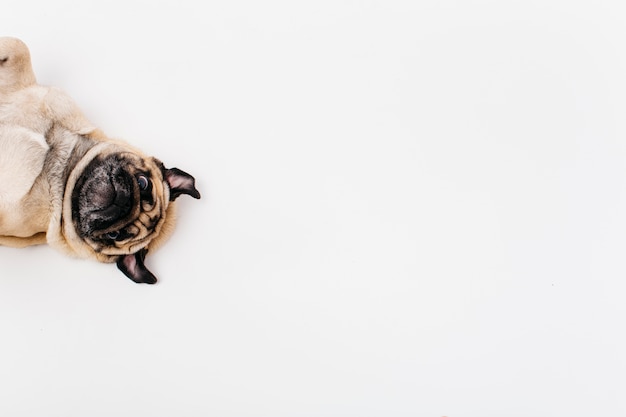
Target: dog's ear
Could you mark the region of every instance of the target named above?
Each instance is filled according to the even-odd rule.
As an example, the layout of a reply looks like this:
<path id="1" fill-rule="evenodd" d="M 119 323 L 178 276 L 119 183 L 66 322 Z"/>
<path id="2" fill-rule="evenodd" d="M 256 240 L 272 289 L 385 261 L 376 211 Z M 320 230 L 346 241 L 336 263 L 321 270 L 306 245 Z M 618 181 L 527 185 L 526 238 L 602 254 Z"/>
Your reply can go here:
<path id="1" fill-rule="evenodd" d="M 183 171 L 177 168 L 172 168 L 170 169 L 164 169 L 163 173 L 165 179 L 169 185 L 170 189 L 170 201 L 172 201 L 182 194 L 187 194 L 199 200 L 201 196 L 199 192 L 195 187 L 195 181 L 194 177 Z"/>
<path id="2" fill-rule="evenodd" d="M 118 269 L 119 269 L 128 277 L 136 283 L 140 283 L 153 284 L 157 282 L 157 278 L 144 266 L 144 261 L 147 251 L 146 249 L 142 249 L 134 254 L 120 256 L 117 262 Z"/>

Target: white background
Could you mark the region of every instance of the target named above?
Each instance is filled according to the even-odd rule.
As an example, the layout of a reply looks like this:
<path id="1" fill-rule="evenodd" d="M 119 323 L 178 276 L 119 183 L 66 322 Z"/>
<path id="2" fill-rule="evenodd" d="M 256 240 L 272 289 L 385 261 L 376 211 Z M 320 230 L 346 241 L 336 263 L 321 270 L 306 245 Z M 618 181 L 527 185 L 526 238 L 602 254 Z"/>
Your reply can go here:
<path id="1" fill-rule="evenodd" d="M 29 45 L 38 82 L 67 90 L 97 126 L 194 175 L 203 200 L 180 197 L 178 228 L 172 239 L 146 262 L 161 281 L 155 286 L 135 285 L 112 266 L 67 258 L 47 247 L 21 249 L 0 248 L 0 414 L 4 416 L 425 416 L 562 416 L 625 415 L 626 409 L 626 7 L 622 1 L 450 1 L 153 1 L 134 0 L 95 2 L 2 0 L 0 19 L 1 34 L 19 37 Z"/>

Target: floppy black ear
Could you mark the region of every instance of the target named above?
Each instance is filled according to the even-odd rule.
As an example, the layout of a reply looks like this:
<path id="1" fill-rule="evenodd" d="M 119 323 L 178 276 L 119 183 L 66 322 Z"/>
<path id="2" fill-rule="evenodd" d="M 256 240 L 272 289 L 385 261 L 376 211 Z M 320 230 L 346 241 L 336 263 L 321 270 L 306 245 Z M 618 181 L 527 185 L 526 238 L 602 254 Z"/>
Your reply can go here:
<path id="1" fill-rule="evenodd" d="M 201 196 L 199 192 L 195 187 L 195 181 L 194 177 L 183 171 L 177 168 L 164 169 L 164 176 L 170 188 L 170 201 L 172 201 L 182 194 L 186 194 L 191 196 L 199 200 Z"/>
<path id="2" fill-rule="evenodd" d="M 144 266 L 144 261 L 147 251 L 146 249 L 142 249 L 134 254 L 120 256 L 117 262 L 118 269 L 119 269 L 128 277 L 136 283 L 140 283 L 153 284 L 157 282 L 157 278 Z"/>

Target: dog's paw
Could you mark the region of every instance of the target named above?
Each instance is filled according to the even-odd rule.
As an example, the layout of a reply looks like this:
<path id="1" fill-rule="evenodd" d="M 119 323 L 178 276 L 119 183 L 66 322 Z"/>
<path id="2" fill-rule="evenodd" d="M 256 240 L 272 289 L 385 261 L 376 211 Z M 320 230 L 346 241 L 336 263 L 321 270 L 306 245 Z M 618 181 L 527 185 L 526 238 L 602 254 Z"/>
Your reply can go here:
<path id="1" fill-rule="evenodd" d="M 32 69 L 29 49 L 21 40 L 9 37 L 0 37 L 0 93 L 5 93 L 15 91 L 29 86 L 35 84 L 36 80 Z"/>

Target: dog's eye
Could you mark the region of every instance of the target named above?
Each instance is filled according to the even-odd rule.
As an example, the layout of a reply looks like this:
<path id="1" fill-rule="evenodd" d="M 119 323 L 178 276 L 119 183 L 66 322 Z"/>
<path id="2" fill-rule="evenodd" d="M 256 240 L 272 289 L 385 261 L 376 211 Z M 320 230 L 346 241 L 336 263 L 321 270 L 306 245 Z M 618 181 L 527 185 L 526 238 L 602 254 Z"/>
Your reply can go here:
<path id="1" fill-rule="evenodd" d="M 120 235 L 120 232 L 118 231 L 111 231 L 113 232 L 108 232 L 106 235 L 106 237 L 112 240 L 113 240 L 117 239 Z"/>
<path id="2" fill-rule="evenodd" d="M 147 190 L 149 186 L 149 181 L 147 177 L 143 175 L 139 175 L 137 178 L 137 181 L 139 186 L 141 190 Z"/>

